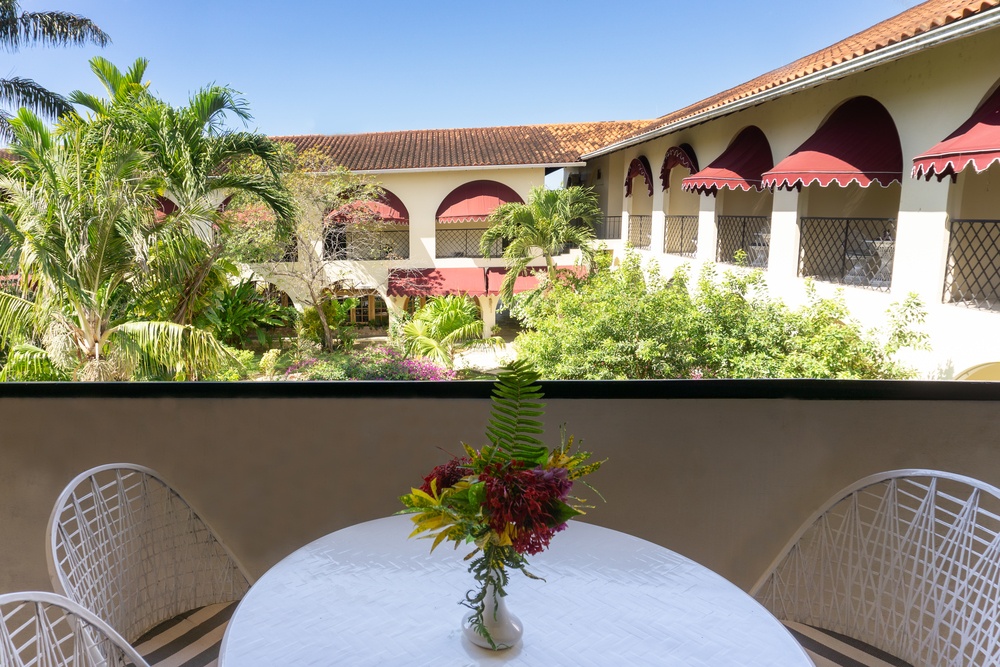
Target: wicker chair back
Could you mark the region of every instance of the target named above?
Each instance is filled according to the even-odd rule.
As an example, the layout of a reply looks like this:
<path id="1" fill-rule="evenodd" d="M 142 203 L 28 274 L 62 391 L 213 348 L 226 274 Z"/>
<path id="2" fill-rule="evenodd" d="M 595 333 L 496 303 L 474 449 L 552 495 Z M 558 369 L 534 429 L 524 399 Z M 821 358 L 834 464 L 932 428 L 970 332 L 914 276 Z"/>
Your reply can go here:
<path id="1" fill-rule="evenodd" d="M 944 666 L 997 665 L 1000 654 L 1000 489 L 967 477 L 938 471 L 909 469 L 886 472 L 863 479 L 836 495 L 802 527 L 750 593 L 780 619 L 830 630 L 862 641 L 912 664 Z"/>
<path id="2" fill-rule="evenodd" d="M 76 477 L 61 494 L 50 517 L 47 556 L 54 589 L 96 613 L 130 642 L 135 642 L 143 633 L 162 622 L 198 607 L 241 599 L 250 587 L 249 577 L 221 541 L 195 510 L 151 469 L 128 464 L 115 464 L 94 468 Z"/>
<path id="3" fill-rule="evenodd" d="M 120 635 L 92 613 L 66 598 L 48 592 L 26 592 L 0 595 L 0 665 L 7 667 L 119 667 L 130 665 L 137 667 L 148 667 L 147 663 Z"/>

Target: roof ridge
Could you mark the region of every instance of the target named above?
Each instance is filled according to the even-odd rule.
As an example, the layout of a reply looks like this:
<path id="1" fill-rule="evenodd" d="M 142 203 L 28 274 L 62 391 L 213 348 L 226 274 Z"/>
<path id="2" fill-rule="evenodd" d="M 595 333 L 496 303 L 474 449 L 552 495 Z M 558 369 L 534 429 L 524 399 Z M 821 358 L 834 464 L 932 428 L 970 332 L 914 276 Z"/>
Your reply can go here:
<path id="1" fill-rule="evenodd" d="M 632 119 L 630 120 L 610 120 L 557 123 L 542 123 L 519 125 L 508 125 L 465 127 L 412 129 L 402 130 L 385 130 L 373 132 L 365 132 L 330 134 L 314 133 L 310 134 L 270 135 L 271 140 L 321 137 L 325 138 L 334 137 L 370 137 L 405 134 L 459 132 L 463 133 L 487 130 L 510 130 L 534 128 L 545 128 L 604 125 L 648 124 L 658 119 Z"/>
<path id="2" fill-rule="evenodd" d="M 454 168 L 556 166 L 579 163 L 581 155 L 630 135 L 649 124 L 650 120 L 633 120 L 472 128 L 396 131 L 339 135 L 309 135 L 275 136 L 273 140 L 294 144 L 299 151 L 314 149 L 319 150 L 337 163 L 356 171 L 368 171 Z"/>

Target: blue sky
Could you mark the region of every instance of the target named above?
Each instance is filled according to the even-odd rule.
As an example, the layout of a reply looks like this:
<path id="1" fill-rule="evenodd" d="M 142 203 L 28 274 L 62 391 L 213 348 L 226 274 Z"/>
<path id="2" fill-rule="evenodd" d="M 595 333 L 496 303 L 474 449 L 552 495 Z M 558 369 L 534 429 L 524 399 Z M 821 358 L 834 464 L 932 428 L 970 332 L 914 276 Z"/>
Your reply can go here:
<path id="1" fill-rule="evenodd" d="M 185 0 L 20 0 L 24 10 L 60 9 L 86 15 L 108 32 L 114 42 L 109 48 L 26 49 L 17 54 L 4 54 L 0 76 L 27 76 L 60 93 L 76 89 L 101 92 L 85 61 L 99 52 L 124 70 L 139 55 L 152 61 L 147 73 L 153 91 L 170 102 L 182 104 L 192 90 L 212 82 L 231 85 L 248 99 L 255 118 L 252 126 L 268 135 L 349 133 L 387 130 L 654 118 L 788 63 L 919 3 L 911 0 L 775 0 L 765 3 L 742 0 L 662 0 L 596 1 L 512 0 L 505 2 L 368 0 L 364 2 Z"/>

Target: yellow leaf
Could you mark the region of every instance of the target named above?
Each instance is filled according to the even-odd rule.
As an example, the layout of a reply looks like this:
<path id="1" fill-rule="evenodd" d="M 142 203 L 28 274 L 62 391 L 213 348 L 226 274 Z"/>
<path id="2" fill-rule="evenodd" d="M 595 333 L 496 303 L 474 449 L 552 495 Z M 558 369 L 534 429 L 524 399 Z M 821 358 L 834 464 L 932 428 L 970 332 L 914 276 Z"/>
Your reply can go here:
<path id="1" fill-rule="evenodd" d="M 431 547 L 431 551 L 433 554 L 434 549 L 445 539 L 449 536 L 450 530 L 442 530 L 437 534 Z"/>
<path id="2" fill-rule="evenodd" d="M 512 526 L 508 524 L 502 533 L 498 535 L 498 546 L 512 546 L 512 534 L 516 534 L 516 529 Z"/>
<path id="3" fill-rule="evenodd" d="M 433 504 L 437 504 L 437 499 L 428 494 L 420 489 L 416 488 L 411 488 L 411 495 L 418 499 L 422 499 Z"/>

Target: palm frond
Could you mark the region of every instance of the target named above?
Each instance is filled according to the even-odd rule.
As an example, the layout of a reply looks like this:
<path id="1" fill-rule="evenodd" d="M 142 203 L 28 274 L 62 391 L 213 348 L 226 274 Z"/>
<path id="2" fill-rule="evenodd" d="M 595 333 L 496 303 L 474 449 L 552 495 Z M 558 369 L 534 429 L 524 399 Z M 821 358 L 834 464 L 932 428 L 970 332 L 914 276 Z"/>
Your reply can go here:
<path id="1" fill-rule="evenodd" d="M 49 118 L 55 118 L 73 110 L 67 100 L 58 94 L 48 90 L 32 80 L 18 77 L 0 79 L 0 101 L 14 107 L 26 107 Z"/>
<path id="2" fill-rule="evenodd" d="M 68 380 L 69 376 L 54 364 L 45 350 L 39 347 L 28 344 L 19 344 L 12 347 L 8 355 L 7 361 L 0 373 L 0 382 L 21 381 L 63 381 Z"/>
<path id="3" fill-rule="evenodd" d="M 215 372 L 232 357 L 212 334 L 189 325 L 181 325 L 170 322 L 144 322 L 132 321 L 123 323 L 109 330 L 105 337 L 106 343 L 132 368 L 147 373 L 159 367 L 165 367 L 188 377 L 197 377 Z"/>
<path id="4" fill-rule="evenodd" d="M 507 460 L 512 459 L 541 465 L 548 457 L 549 451 L 535 436 L 543 433 L 542 423 L 534 418 L 544 415 L 544 404 L 539 402 L 543 394 L 537 383 L 539 376 L 526 361 L 516 360 L 500 373 L 493 389 L 491 414 L 486 433 L 496 451 L 495 455 Z"/>
<path id="5" fill-rule="evenodd" d="M 190 98 L 184 111 L 200 125 L 206 127 L 211 132 L 221 129 L 225 113 L 229 112 L 245 123 L 252 120 L 247 101 L 230 88 L 223 86 L 211 85 L 195 92 Z"/>
<path id="6" fill-rule="evenodd" d="M 451 368 L 453 364 L 453 359 L 448 348 L 441 340 L 429 335 L 429 326 L 427 322 L 413 320 L 404 324 L 404 336 L 406 340 L 406 353 L 416 356 L 426 358 Z"/>
<path id="7" fill-rule="evenodd" d="M 99 115 L 105 115 L 109 112 L 105 101 L 95 95 L 74 89 L 67 97 L 68 102 L 72 104 L 84 107 Z"/>
<path id="8" fill-rule="evenodd" d="M 35 304 L 31 301 L 0 291 L 0 341 L 10 344 L 27 339 L 30 335 L 34 316 Z"/>
<path id="9" fill-rule="evenodd" d="M 103 47 L 110 42 L 109 36 L 90 20 L 82 16 L 66 12 L 54 11 L 18 13 L 19 9 L 16 2 L 6 2 L 0 17 L 0 46 L 11 52 L 16 52 L 21 47 L 30 44 L 40 44 L 46 46 L 82 45 L 90 43 Z"/>

